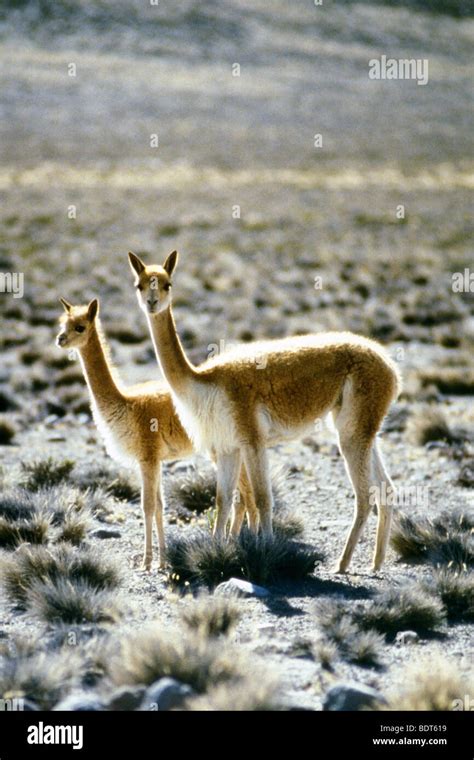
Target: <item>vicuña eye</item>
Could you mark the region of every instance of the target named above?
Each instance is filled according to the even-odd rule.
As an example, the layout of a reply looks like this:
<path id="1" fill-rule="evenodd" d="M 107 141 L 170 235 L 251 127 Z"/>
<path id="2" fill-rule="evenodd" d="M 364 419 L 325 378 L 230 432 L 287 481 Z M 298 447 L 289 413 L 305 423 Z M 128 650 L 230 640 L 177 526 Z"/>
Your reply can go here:
<path id="1" fill-rule="evenodd" d="M 81 325 L 77 325 L 75 328 L 75 331 L 79 333 L 83 333 L 85 331 L 85 327 Z"/>
<path id="2" fill-rule="evenodd" d="M 163 285 L 165 291 L 169 291 L 171 287 L 171 283 L 165 283 L 164 286 Z"/>

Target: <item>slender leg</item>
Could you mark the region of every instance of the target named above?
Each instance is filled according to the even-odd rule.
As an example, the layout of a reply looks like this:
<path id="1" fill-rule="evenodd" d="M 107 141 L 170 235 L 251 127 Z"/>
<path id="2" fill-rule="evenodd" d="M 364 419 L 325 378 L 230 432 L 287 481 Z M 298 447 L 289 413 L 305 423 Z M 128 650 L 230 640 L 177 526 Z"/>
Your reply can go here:
<path id="1" fill-rule="evenodd" d="M 258 528 L 258 512 L 256 507 L 252 489 L 245 466 L 242 464 L 239 483 L 239 496 L 233 503 L 234 511 L 230 532 L 232 536 L 237 536 L 240 532 L 245 513 L 247 513 L 248 524 L 250 531 L 257 534 Z"/>
<path id="2" fill-rule="evenodd" d="M 370 471 L 371 447 L 363 446 L 356 441 L 340 436 L 340 443 L 341 452 L 344 458 L 348 474 L 354 489 L 355 497 L 355 506 L 353 523 L 337 568 L 337 572 L 343 573 L 347 570 L 355 548 L 367 520 L 370 510 Z"/>
<path id="3" fill-rule="evenodd" d="M 142 490 L 141 494 L 142 508 L 144 516 L 144 553 L 142 569 L 149 571 L 151 567 L 153 550 L 152 546 L 153 526 L 153 519 L 156 513 L 157 495 L 157 468 L 148 464 L 142 464 L 141 468 L 142 478 Z"/>
<path id="4" fill-rule="evenodd" d="M 164 527 L 163 520 L 163 508 L 164 500 L 162 488 L 161 471 L 161 463 L 160 463 L 157 470 L 157 483 L 155 491 L 156 495 L 155 521 L 158 537 L 159 549 L 159 566 L 162 570 L 166 564 L 166 548 Z"/>
<path id="5" fill-rule="evenodd" d="M 238 449 L 230 453 L 217 455 L 217 481 L 216 504 L 216 517 L 213 534 L 218 539 L 223 539 L 225 536 L 226 526 L 231 512 L 233 500 L 234 492 L 239 474 L 241 457 Z"/>
<path id="6" fill-rule="evenodd" d="M 257 507 L 262 534 L 267 537 L 273 537 L 272 520 L 273 500 L 267 452 L 264 446 L 254 446 L 252 447 L 245 447 L 243 451 L 244 459 L 253 492 L 255 503 Z"/>
<path id="7" fill-rule="evenodd" d="M 394 488 L 391 480 L 386 470 L 376 441 L 372 451 L 373 470 L 376 478 L 379 495 L 377 500 L 378 508 L 378 520 L 375 551 L 373 562 L 373 571 L 379 570 L 383 563 L 385 557 L 389 539 L 393 509 L 392 505 L 394 496 Z"/>

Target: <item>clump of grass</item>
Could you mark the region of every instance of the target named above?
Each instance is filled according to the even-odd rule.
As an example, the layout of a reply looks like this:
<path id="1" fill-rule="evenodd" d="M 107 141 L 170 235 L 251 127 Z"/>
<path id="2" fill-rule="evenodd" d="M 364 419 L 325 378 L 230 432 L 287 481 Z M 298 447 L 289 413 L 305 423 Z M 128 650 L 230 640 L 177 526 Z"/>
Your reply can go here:
<path id="1" fill-rule="evenodd" d="M 98 492 L 103 496 L 108 495 L 120 501 L 131 502 L 135 502 L 139 500 L 140 496 L 140 488 L 135 482 L 115 468 L 106 466 L 91 466 L 79 468 L 72 474 L 71 483 L 83 491 L 87 491 L 91 494 Z"/>
<path id="2" fill-rule="evenodd" d="M 27 348 L 20 352 L 20 361 L 26 366 L 31 366 L 38 361 L 41 357 L 41 352 L 35 349 Z"/>
<path id="3" fill-rule="evenodd" d="M 279 536 L 289 539 L 294 539 L 301 538 L 304 533 L 304 524 L 302 518 L 295 514 L 283 508 L 275 510 L 273 522 L 274 533 Z"/>
<path id="4" fill-rule="evenodd" d="M 87 505 L 87 499 L 78 491 L 65 486 L 60 486 L 31 492 L 20 488 L 5 492 L 0 497 L 0 546 L 7 548 L 14 548 L 23 542 L 42 544 L 65 541 L 78 545 L 83 541 L 90 525 L 90 512 Z"/>
<path id="5" fill-rule="evenodd" d="M 56 542 L 67 542 L 76 546 L 80 545 L 86 537 L 90 523 L 88 517 L 72 512 L 65 515 L 64 522 L 59 526 L 56 538 Z"/>
<path id="6" fill-rule="evenodd" d="M 10 489 L 12 490 L 0 492 L 0 517 L 11 522 L 20 519 L 27 519 L 33 515 L 36 510 L 37 504 L 35 498 L 29 493 L 21 489 Z"/>
<path id="7" fill-rule="evenodd" d="M 276 534 L 271 540 L 261 536 L 256 536 L 247 530 L 243 530 L 236 543 L 239 549 L 239 561 L 242 568 L 242 577 L 264 584 L 285 580 L 299 580 L 313 574 L 317 563 L 321 562 L 323 558 L 322 553 L 307 545 L 287 538 L 283 535 Z"/>
<path id="8" fill-rule="evenodd" d="M 391 543 L 393 547 L 402 559 L 406 561 L 429 562 L 433 564 L 449 565 L 459 567 L 468 567 L 474 565 L 474 512 L 467 510 L 457 510 L 451 513 L 445 512 L 435 518 L 421 518 L 415 520 L 402 513 L 398 515 L 392 532 Z"/>
<path id="9" fill-rule="evenodd" d="M 108 325 L 108 333 L 109 337 L 115 339 L 121 343 L 128 345 L 142 344 L 146 337 L 144 332 L 137 332 L 132 329 L 125 323 L 113 323 Z"/>
<path id="10" fill-rule="evenodd" d="M 383 637 L 373 631 L 362 630 L 349 606 L 337 599 L 325 599 L 318 602 L 315 607 L 316 621 L 322 636 L 314 645 L 313 652 L 328 669 L 335 653 L 347 662 L 367 667 L 380 667 L 380 661 L 381 647 L 383 643 Z"/>
<path id="11" fill-rule="evenodd" d="M 409 711 L 449 711 L 460 708 L 459 703 L 464 701 L 464 695 L 474 693 L 474 679 L 461 673 L 456 662 L 439 657 L 425 658 L 427 659 L 403 667 L 397 680 L 402 685 L 395 689 L 387 695 L 388 706 L 381 707 L 382 710 Z"/>
<path id="12" fill-rule="evenodd" d="M 25 542 L 31 544 L 43 544 L 47 543 L 50 526 L 50 520 L 43 514 L 34 513 L 27 519 L 20 519 L 13 521 L 0 517 L 0 547 L 9 549 L 13 549 Z"/>
<path id="13" fill-rule="evenodd" d="M 354 611 L 354 620 L 362 630 L 376 631 L 385 635 L 390 641 L 399 631 L 412 630 L 422 634 L 430 633 L 442 626 L 445 622 L 445 613 L 442 603 L 420 587 L 407 587 L 405 588 L 391 588 L 377 594 L 375 598 L 366 605 L 357 606 Z"/>
<path id="14" fill-rule="evenodd" d="M 180 507 L 185 511 L 189 511 L 195 514 L 202 514 L 215 506 L 216 483 L 215 474 L 210 470 L 199 470 L 196 468 L 191 468 L 172 480 L 169 486 L 169 493 L 170 501 Z"/>
<path id="15" fill-rule="evenodd" d="M 211 595 L 201 594 L 198 598 L 186 603 L 180 614 L 180 619 L 186 627 L 198 633 L 200 637 L 208 638 L 226 635 L 232 632 L 240 620 L 242 609 L 236 600 L 225 597 L 215 597 Z"/>
<path id="16" fill-rule="evenodd" d="M 59 388 L 60 387 L 69 386 L 73 385 L 77 383 L 79 384 L 83 382 L 83 374 L 81 368 L 73 365 L 69 362 L 70 366 L 58 371 L 58 374 L 55 380 L 55 386 Z"/>
<path id="17" fill-rule="evenodd" d="M 81 550 L 65 545 L 61 545 L 51 550 L 44 547 L 22 547 L 11 556 L 0 557 L 0 566 L 4 589 L 11 603 L 24 610 L 28 605 L 28 593 L 35 581 L 57 583 L 61 581 L 85 585 L 98 591 L 117 589 L 121 583 L 121 576 L 115 564 L 93 549 Z"/>
<path id="18" fill-rule="evenodd" d="M 17 431 L 15 425 L 8 419 L 4 417 L 0 417 L 0 445 L 6 446 L 11 444 L 15 436 Z"/>
<path id="19" fill-rule="evenodd" d="M 436 594 L 441 600 L 447 614 L 448 622 L 452 623 L 461 622 L 474 622 L 474 572 L 457 572 L 447 569 L 443 569 L 435 574 L 432 580 L 426 583 L 426 591 Z"/>
<path id="20" fill-rule="evenodd" d="M 168 560 L 171 567 L 171 577 L 179 582 L 193 581 L 208 587 L 214 587 L 219 583 L 232 577 L 237 577 L 263 584 L 275 582 L 279 580 L 292 580 L 304 578 L 312 573 L 316 565 L 323 558 L 320 553 L 304 544 L 290 540 L 282 535 L 275 535 L 273 539 L 254 535 L 244 528 L 238 538 L 233 538 L 227 541 L 216 541 L 209 533 L 202 530 L 194 531 L 185 536 L 176 534 L 170 538 L 168 545 Z"/>
<path id="21" fill-rule="evenodd" d="M 187 705 L 188 710 L 207 711 L 239 711 L 275 711 L 283 708 L 278 699 L 277 692 L 277 685 L 274 679 L 261 673 L 259 677 L 248 677 L 226 683 L 210 689 L 206 694 L 189 699 Z"/>
<path id="22" fill-rule="evenodd" d="M 429 561 L 436 566 L 443 565 L 453 568 L 464 569 L 474 566 L 474 533 L 465 533 L 455 531 L 447 534 L 443 539 L 438 541 L 431 549 L 429 553 Z"/>
<path id="23" fill-rule="evenodd" d="M 417 445 L 423 446 L 432 441 L 443 441 L 449 444 L 461 444 L 465 439 L 461 432 L 451 427 L 442 411 L 431 406 L 419 408 L 409 419 L 407 425 L 407 434 L 410 440 Z"/>
<path id="24" fill-rule="evenodd" d="M 28 699 L 34 703 L 42 710 L 49 710 L 73 688 L 79 686 L 83 670 L 83 665 L 74 651 L 70 648 L 53 653 L 47 653 L 43 651 L 32 653 L 21 652 L 0 657 L 0 698 L 16 697 Z"/>
<path id="25" fill-rule="evenodd" d="M 49 458 L 21 464 L 23 475 L 20 485 L 27 490 L 34 492 L 46 488 L 50 488 L 60 484 L 68 480 L 75 465 L 75 461 L 69 460 L 55 461 L 51 456 Z"/>
<path id="26" fill-rule="evenodd" d="M 148 685 L 163 677 L 171 677 L 190 686 L 200 695 L 224 683 L 228 684 L 239 680 L 249 673 L 249 665 L 240 651 L 224 642 L 206 638 L 182 630 L 164 631 L 157 625 L 149 625 L 146 629 L 122 639 L 108 657 L 108 674 L 111 681 L 117 685 L 143 684 Z"/>
<path id="27" fill-rule="evenodd" d="M 168 491 L 169 500 L 175 507 L 178 517 L 188 522 L 192 519 L 192 515 L 201 515 L 215 507 L 216 481 L 215 473 L 212 469 L 201 470 L 191 468 L 173 479 L 169 486 Z M 303 525 L 300 519 L 288 511 L 285 505 L 287 474 L 281 467 L 272 469 L 271 476 L 275 507 L 275 528 L 289 537 L 297 537 L 303 533 Z"/>
<path id="28" fill-rule="evenodd" d="M 19 406 L 14 396 L 8 388 L 0 388 L 0 413 L 18 410 Z"/>
<path id="29" fill-rule="evenodd" d="M 446 367 L 444 368 L 439 368 L 435 371 L 427 370 L 420 372 L 420 379 L 423 387 L 435 385 L 441 393 L 449 395 L 474 395 L 474 371 L 468 367 Z"/>
<path id="30" fill-rule="evenodd" d="M 118 622 L 125 612 L 117 597 L 108 590 L 101 590 L 87 583 L 73 583 L 65 577 L 53 580 L 35 580 L 26 592 L 26 605 L 36 617 L 45 622 L 53 624 L 112 623 Z"/>
<path id="31" fill-rule="evenodd" d="M 54 542 L 66 541 L 75 545 L 82 543 L 85 538 L 91 523 L 91 510 L 89 509 L 87 495 L 82 493 L 78 489 L 63 485 L 37 492 L 37 500 L 41 510 L 51 516 L 51 524 L 55 527 Z"/>

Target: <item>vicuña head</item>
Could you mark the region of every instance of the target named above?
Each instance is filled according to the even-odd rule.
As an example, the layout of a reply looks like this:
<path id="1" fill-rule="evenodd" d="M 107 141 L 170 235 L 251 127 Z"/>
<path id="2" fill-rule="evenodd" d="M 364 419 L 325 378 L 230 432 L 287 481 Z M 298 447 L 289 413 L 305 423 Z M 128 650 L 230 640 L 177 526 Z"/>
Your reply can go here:
<path id="1" fill-rule="evenodd" d="M 132 271 L 136 276 L 135 283 L 139 305 L 146 314 L 157 314 L 165 310 L 169 307 L 171 300 L 171 277 L 178 260 L 178 255 L 177 251 L 173 251 L 167 258 L 162 266 L 156 265 L 146 266 L 140 258 L 133 253 L 129 252 L 129 260 Z"/>
<path id="2" fill-rule="evenodd" d="M 97 299 L 93 299 L 87 306 L 74 306 L 64 299 L 60 297 L 60 301 L 64 308 L 65 312 L 60 319 L 61 325 L 61 329 L 56 339 L 56 344 L 60 347 L 66 349 L 81 349 L 87 344 L 93 329 L 94 323 L 99 311 L 99 303 Z"/>

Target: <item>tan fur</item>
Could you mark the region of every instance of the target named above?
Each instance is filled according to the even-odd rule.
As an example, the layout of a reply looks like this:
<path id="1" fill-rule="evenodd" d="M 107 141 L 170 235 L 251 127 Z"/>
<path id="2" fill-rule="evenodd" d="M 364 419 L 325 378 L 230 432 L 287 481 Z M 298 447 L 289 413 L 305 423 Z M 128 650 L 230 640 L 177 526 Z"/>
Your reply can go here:
<path id="1" fill-rule="evenodd" d="M 153 520 L 155 520 L 159 540 L 160 566 L 164 566 L 166 554 L 163 520 L 163 495 L 161 487 L 161 462 L 184 458 L 194 454 L 193 446 L 175 411 L 172 397 L 166 384 L 161 382 L 150 382 L 134 385 L 127 388 L 122 387 L 110 362 L 108 349 L 98 317 L 98 301 L 93 301 L 87 306 L 72 306 L 61 298 L 66 313 L 60 319 L 62 328 L 57 338 L 57 344 L 64 349 L 77 349 L 91 398 L 94 419 L 104 438 L 108 453 L 120 461 L 140 467 L 142 486 L 142 506 L 144 514 L 145 530 L 143 568 L 149 571 L 152 561 L 152 542 Z M 232 531 L 241 525 L 247 507 L 250 525 L 255 522 L 255 508 L 249 483 L 243 467 L 240 484 L 241 496 L 236 506 Z M 81 333 L 77 333 L 76 327 L 85 328 Z"/>
<path id="2" fill-rule="evenodd" d="M 194 368 L 185 355 L 177 334 L 171 308 L 171 276 L 177 262 L 177 253 L 173 252 L 162 266 L 147 266 L 133 254 L 128 255 L 135 275 L 140 306 L 146 313 L 158 360 L 174 395 L 176 408 L 183 424 L 196 446 L 214 452 L 217 458 L 218 474 L 216 536 L 223 536 L 231 505 L 231 495 L 242 460 L 246 465 L 258 510 L 261 528 L 267 536 L 272 536 L 272 500 L 266 448 L 283 440 L 295 437 L 310 429 L 316 419 L 331 412 L 338 432 L 340 448 L 356 496 L 354 521 L 338 566 L 339 571 L 346 571 L 370 509 L 370 486 L 392 485 L 384 467 L 375 439 L 390 405 L 400 390 L 400 380 L 396 366 L 378 343 L 350 333 L 327 333 L 246 344 Z M 391 516 L 388 504 L 378 504 L 378 524 L 374 568 L 380 568 L 385 555 L 389 534 Z"/>

